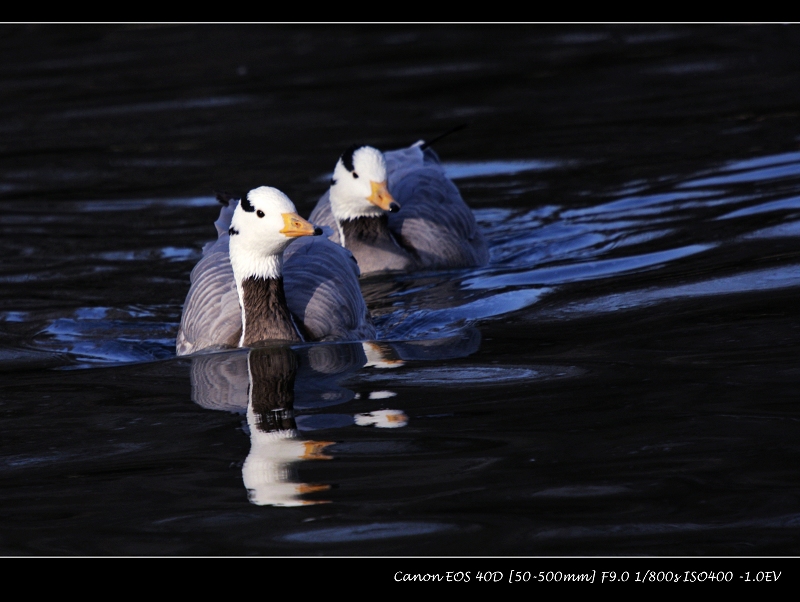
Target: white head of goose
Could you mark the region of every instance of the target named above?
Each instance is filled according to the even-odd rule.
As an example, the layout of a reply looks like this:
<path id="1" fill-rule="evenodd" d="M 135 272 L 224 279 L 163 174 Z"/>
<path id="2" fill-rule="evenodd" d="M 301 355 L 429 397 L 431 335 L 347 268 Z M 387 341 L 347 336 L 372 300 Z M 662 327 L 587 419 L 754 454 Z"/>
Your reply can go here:
<path id="1" fill-rule="evenodd" d="M 322 231 L 299 216 L 292 202 L 279 190 L 269 187 L 261 187 L 250 191 L 246 196 L 223 207 L 217 222 L 218 240 L 204 248 L 203 257 L 192 272 L 190 289 L 185 302 L 176 347 L 179 356 L 204 349 L 247 346 L 266 340 L 297 342 L 305 341 L 364 340 L 375 339 L 375 330 L 358 284 L 359 270 L 351 253 L 320 235 Z"/>
<path id="2" fill-rule="evenodd" d="M 344 222 L 378 218 L 384 218 L 386 211 L 394 212 L 399 211 L 400 207 L 388 191 L 386 159 L 383 154 L 375 148 L 361 145 L 352 145 L 339 159 L 335 167 L 330 187 L 330 202 L 340 224 Z"/>
<path id="3" fill-rule="evenodd" d="M 329 191 L 321 198 L 310 217 L 315 224 L 332 227 L 333 233 L 331 238 L 353 252 L 363 275 L 383 271 L 411 271 L 423 269 L 447 269 L 479 266 L 488 262 L 488 248 L 471 212 L 453 183 L 446 175 L 435 152 L 421 141 L 407 148 L 383 153 L 371 146 L 353 145 L 342 154 L 335 167 Z"/>
<path id="4" fill-rule="evenodd" d="M 290 314 L 285 295 L 283 277 L 283 253 L 290 243 L 297 237 L 318 235 L 323 232 L 299 216 L 292 202 L 279 190 L 269 187 L 260 187 L 249 192 L 240 202 L 234 213 L 229 231 L 230 260 L 239 297 L 242 319 L 242 334 L 238 346 L 249 346 L 257 342 L 267 340 L 285 340 L 298 342 L 303 340 Z"/>

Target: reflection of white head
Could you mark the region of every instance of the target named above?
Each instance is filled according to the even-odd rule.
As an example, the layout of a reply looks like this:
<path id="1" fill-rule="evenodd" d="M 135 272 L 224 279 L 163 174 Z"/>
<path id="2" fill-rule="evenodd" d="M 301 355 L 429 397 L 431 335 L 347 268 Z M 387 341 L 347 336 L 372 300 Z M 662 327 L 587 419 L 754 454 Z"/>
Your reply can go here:
<path id="1" fill-rule="evenodd" d="M 296 476 L 293 469 L 293 464 L 300 460 L 319 459 L 330 459 L 320 451 L 331 442 L 316 442 L 299 440 L 297 430 L 283 430 L 264 432 L 257 426 L 255 416 L 250 406 L 247 413 L 250 428 L 251 448 L 242 468 L 243 480 L 250 502 L 256 505 L 295 506 L 327 503 L 322 500 L 305 500 L 300 497 L 304 494 L 329 489 L 329 485 L 311 485 L 292 481 Z"/>
<path id="2" fill-rule="evenodd" d="M 299 497 L 299 483 L 292 482 L 290 466 L 292 461 L 296 461 L 303 454 L 303 443 L 297 439 L 297 432 L 293 430 L 272 431 L 267 433 L 260 430 L 253 423 L 250 430 L 251 440 L 251 448 L 242 468 L 243 479 L 250 501 L 257 505 L 294 506 L 305 504 Z M 252 412 L 248 409 L 248 416 Z"/>
<path id="3" fill-rule="evenodd" d="M 341 156 L 335 167 L 330 189 L 331 210 L 338 221 L 352 220 L 361 217 L 373 217 L 382 215 L 384 211 L 394 211 L 400 208 L 389 193 L 387 186 L 387 169 L 384 155 L 374 147 L 353 145 Z"/>
<path id="4" fill-rule="evenodd" d="M 408 425 L 408 416 L 401 410 L 387 409 L 361 414 L 355 414 L 355 424 L 361 426 L 374 426 L 380 428 L 399 428 Z M 373 398 L 371 394 L 369 398 Z"/>
<path id="5" fill-rule="evenodd" d="M 362 347 L 368 360 L 364 367 L 389 368 L 395 368 L 405 365 L 404 361 L 394 356 L 391 347 L 371 342 L 363 342 Z"/>

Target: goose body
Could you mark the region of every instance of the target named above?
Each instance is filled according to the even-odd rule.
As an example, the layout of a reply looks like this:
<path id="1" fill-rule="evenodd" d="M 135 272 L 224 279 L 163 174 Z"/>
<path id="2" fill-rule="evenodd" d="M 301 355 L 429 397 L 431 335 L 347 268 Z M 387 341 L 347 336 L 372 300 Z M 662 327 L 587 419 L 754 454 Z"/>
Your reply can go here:
<path id="1" fill-rule="evenodd" d="M 409 147 L 384 153 L 367 146 L 353 146 L 344 153 L 337 163 L 330 188 L 318 202 L 309 219 L 315 224 L 332 228 L 331 240 L 349 249 L 357 259 L 362 275 L 386 271 L 405 272 L 428 269 L 452 269 L 485 265 L 489 260 L 488 248 L 471 211 L 462 198 L 455 184 L 447 177 L 436 153 L 421 141 Z"/>
<path id="2" fill-rule="evenodd" d="M 205 349 L 247 346 L 262 340 L 306 341 L 367 340 L 375 337 L 375 329 L 358 285 L 359 269 L 351 253 L 322 236 L 312 236 L 322 232 L 298 216 L 291 201 L 277 189 L 263 187 L 250 191 L 241 202 L 233 201 L 222 207 L 216 225 L 218 238 L 204 248 L 202 257 L 191 273 L 191 284 L 184 306 L 176 344 L 177 355 L 185 355 Z"/>

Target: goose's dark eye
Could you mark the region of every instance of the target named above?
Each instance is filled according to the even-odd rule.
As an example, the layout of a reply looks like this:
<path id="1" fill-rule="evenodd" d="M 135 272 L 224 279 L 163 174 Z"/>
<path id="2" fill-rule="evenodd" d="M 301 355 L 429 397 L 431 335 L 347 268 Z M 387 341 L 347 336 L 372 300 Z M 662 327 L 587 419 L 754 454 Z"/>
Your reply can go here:
<path id="1" fill-rule="evenodd" d="M 359 177 L 357 173 L 356 172 L 352 172 L 353 174 L 353 178 L 356 179 Z"/>
<path id="2" fill-rule="evenodd" d="M 263 211 L 261 210 L 257 210 L 257 215 L 259 218 L 263 218 L 265 215 Z"/>

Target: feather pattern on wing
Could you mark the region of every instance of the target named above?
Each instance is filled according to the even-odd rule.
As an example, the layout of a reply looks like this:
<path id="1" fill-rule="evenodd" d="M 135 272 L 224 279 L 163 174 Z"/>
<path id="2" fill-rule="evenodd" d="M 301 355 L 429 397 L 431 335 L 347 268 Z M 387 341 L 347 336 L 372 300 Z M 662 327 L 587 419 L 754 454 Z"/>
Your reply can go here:
<path id="1" fill-rule="evenodd" d="M 358 283 L 360 272 L 353 255 L 341 246 L 320 236 L 297 239 L 284 252 L 284 283 L 287 303 L 292 314 L 299 320 L 312 340 L 318 341 L 371 339 L 375 337 L 375 330 Z"/>
<path id="2" fill-rule="evenodd" d="M 228 231 L 235 206 L 222 206 L 219 217 L 215 223 L 219 239 L 205 245 L 201 259 L 193 269 L 190 276 L 190 289 L 185 301 L 176 344 L 177 355 L 186 355 L 202 349 L 230 347 L 238 344 L 242 329 L 241 314 L 235 281 L 229 258 L 229 238 Z"/>

